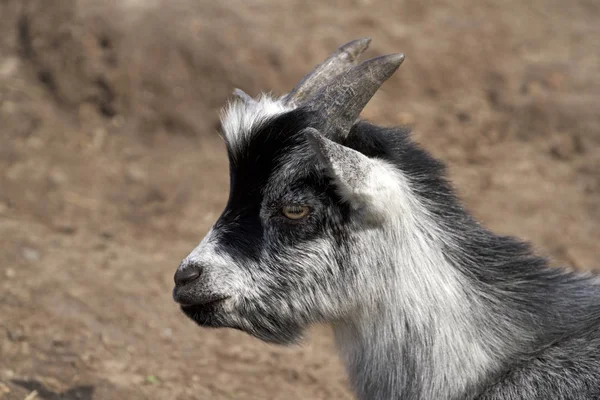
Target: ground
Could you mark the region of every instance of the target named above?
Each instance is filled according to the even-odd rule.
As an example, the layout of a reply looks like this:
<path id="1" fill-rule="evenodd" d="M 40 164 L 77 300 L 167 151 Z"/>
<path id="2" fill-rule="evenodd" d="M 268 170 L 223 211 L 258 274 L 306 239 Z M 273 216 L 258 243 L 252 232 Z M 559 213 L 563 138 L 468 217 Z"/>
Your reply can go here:
<path id="1" fill-rule="evenodd" d="M 340 0 L 311 5 L 302 0 L 215 1 L 201 0 L 0 0 L 0 399 L 100 400 L 105 399 L 351 399 L 346 380 L 327 327 L 315 327 L 302 346 L 286 348 L 267 345 L 236 331 L 199 329 L 184 317 L 171 299 L 172 277 L 180 260 L 200 241 L 224 205 L 228 190 L 227 159 L 217 132 L 219 110 L 236 86 L 254 95 L 263 90 L 281 94 L 338 45 L 365 35 L 374 38 L 367 56 L 403 51 L 407 59 L 362 114 L 377 124 L 413 126 L 415 139 L 449 165 L 449 174 L 469 210 L 492 230 L 525 238 L 556 264 L 585 270 L 600 269 L 600 45 L 600 4 L 594 0 L 475 1 L 471 0 Z"/>

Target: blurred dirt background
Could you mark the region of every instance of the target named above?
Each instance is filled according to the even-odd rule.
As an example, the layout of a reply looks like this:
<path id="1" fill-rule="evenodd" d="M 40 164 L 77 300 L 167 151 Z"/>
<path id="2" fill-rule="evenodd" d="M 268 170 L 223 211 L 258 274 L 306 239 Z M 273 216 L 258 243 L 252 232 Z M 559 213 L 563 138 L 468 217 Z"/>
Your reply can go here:
<path id="1" fill-rule="evenodd" d="M 499 232 L 522 236 L 557 263 L 581 269 L 600 268 L 600 2 L 593 0 L 476 1 L 472 0 L 342 0 L 310 4 L 302 0 L 211 1 L 197 0 L 0 0 L 0 399 L 56 400 L 145 399 L 351 399 L 327 328 L 314 328 L 303 347 L 281 348 L 267 345 L 236 331 L 198 329 L 180 313 L 171 299 L 172 276 L 180 260 L 199 242 L 224 205 L 228 189 L 227 159 L 217 133 L 218 111 L 236 86 L 254 95 L 265 89 L 281 94 L 337 46 L 360 36 L 374 38 L 367 56 L 402 51 L 408 59 L 362 114 L 380 124 L 411 124 L 417 140 L 448 163 L 450 174 L 466 204 L 482 222 Z"/>

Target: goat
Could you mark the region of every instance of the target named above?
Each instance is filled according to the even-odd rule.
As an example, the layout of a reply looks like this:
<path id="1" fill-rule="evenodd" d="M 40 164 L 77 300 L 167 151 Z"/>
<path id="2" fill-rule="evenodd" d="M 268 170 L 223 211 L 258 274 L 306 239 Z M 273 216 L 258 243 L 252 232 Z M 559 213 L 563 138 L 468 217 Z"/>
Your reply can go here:
<path id="1" fill-rule="evenodd" d="M 310 324 L 325 323 L 331 325 L 354 392 L 361 399 L 451 400 L 456 399 L 600 399 L 600 281 L 596 276 L 548 267 L 548 261 L 532 253 L 528 245 L 512 237 L 496 235 L 482 226 L 461 206 L 439 162 L 411 140 L 408 129 L 379 127 L 359 119 L 359 114 L 378 88 L 395 72 L 405 57 L 399 53 L 356 62 L 368 45 L 371 39 L 359 39 L 340 47 L 286 95 L 277 98 L 266 94 L 254 99 L 240 90 L 222 113 L 222 128 L 230 164 L 230 195 L 224 211 L 203 240 L 181 263 L 175 275 L 174 297 L 184 314 L 201 326 L 236 328 L 267 342 L 282 344 L 296 343 Z"/>

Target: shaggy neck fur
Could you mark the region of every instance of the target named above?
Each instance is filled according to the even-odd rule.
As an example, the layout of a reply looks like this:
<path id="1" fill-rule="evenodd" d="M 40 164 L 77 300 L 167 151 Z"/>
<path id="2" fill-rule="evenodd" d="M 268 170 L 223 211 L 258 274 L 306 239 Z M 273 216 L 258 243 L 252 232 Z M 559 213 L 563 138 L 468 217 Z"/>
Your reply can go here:
<path id="1" fill-rule="evenodd" d="M 496 355 L 505 353 L 502 342 L 495 332 L 487 328 L 483 320 L 489 313 L 465 276 L 452 266 L 445 253 L 445 246 L 440 229 L 431 219 L 419 199 L 412 194 L 404 178 L 399 174 L 395 199 L 389 199 L 388 210 L 394 210 L 395 215 L 389 215 L 382 229 L 370 232 L 369 243 L 396 243 L 381 262 L 389 265 L 364 265 L 370 261 L 361 259 L 361 268 L 381 273 L 373 283 L 381 293 L 371 306 L 357 312 L 352 319 L 334 325 L 336 338 L 356 391 L 360 399 L 453 399 L 477 386 L 481 377 L 498 367 L 499 361 Z M 364 230 L 359 240 L 365 241 Z"/>
<path id="2" fill-rule="evenodd" d="M 377 136 L 377 128 L 361 122 L 347 144 L 366 153 L 377 153 L 383 147 L 391 149 L 400 141 L 404 150 L 396 153 L 398 157 L 385 157 L 390 164 L 388 173 L 396 175 L 396 185 L 385 200 L 389 213 L 380 229 L 361 231 L 356 239 L 380 250 L 379 260 L 357 255 L 360 268 L 369 272 L 360 279 L 370 283 L 373 301 L 347 319 L 334 324 L 334 333 L 353 386 L 360 399 L 472 399 L 512 365 L 568 334 L 584 327 L 600 298 L 597 281 L 591 277 L 548 268 L 544 260 L 533 255 L 525 244 L 511 238 L 494 235 L 477 224 L 460 206 L 444 178 L 442 166 L 415 146 L 400 132 L 387 131 L 385 136 Z M 361 136 L 361 128 L 371 135 L 367 142 Z M 396 137 L 396 143 L 385 143 L 385 137 Z"/>

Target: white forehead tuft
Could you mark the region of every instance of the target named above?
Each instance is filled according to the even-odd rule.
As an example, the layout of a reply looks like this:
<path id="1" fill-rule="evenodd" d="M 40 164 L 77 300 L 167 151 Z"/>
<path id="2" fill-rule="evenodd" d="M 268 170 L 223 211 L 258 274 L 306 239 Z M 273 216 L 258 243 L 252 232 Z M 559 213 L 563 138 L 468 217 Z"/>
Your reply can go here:
<path id="1" fill-rule="evenodd" d="M 251 133 L 253 128 L 268 119 L 294 109 L 284 104 L 280 99 L 274 98 L 270 95 L 262 93 L 254 101 L 245 101 L 241 99 L 237 99 L 230 102 L 221 112 L 221 122 L 225 139 L 232 148 L 238 147 Z"/>

